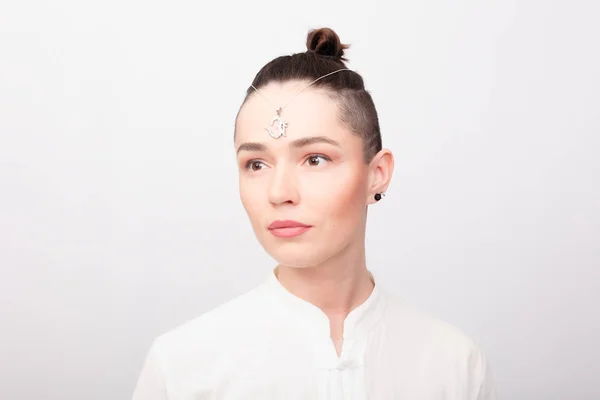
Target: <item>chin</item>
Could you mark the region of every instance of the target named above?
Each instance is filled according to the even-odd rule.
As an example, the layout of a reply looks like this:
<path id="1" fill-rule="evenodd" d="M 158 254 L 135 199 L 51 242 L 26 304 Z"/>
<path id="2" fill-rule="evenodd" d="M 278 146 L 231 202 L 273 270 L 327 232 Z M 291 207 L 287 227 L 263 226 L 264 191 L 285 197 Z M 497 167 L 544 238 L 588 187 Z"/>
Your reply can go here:
<path id="1" fill-rule="evenodd" d="M 284 239 L 276 238 L 269 233 L 265 234 L 261 234 L 256 236 L 264 250 L 277 262 L 283 266 L 297 268 L 309 268 L 321 265 L 329 260 L 344 250 L 350 242 L 348 237 L 341 235 L 325 240 L 320 236 L 328 236 L 323 235 L 308 237 L 303 237 Z"/>
<path id="2" fill-rule="evenodd" d="M 320 264 L 314 258 L 305 256 L 301 256 L 297 257 L 287 255 L 285 256 L 281 256 L 273 257 L 279 265 L 291 268 L 300 269 L 305 269 L 313 267 Z"/>
<path id="3" fill-rule="evenodd" d="M 274 245 L 270 248 L 266 248 L 268 254 L 280 264 L 287 267 L 298 268 L 308 268 L 322 264 L 325 261 L 333 255 L 331 254 L 323 254 L 323 250 L 316 248 L 317 247 L 309 243 L 310 249 L 305 246 L 291 243 L 288 245 Z"/>

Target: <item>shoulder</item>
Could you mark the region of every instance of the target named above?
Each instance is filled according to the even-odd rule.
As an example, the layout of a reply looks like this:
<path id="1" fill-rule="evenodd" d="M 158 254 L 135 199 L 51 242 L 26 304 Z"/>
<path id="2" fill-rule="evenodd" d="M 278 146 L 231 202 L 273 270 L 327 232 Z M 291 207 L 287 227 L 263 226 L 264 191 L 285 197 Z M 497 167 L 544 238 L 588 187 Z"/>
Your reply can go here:
<path id="1" fill-rule="evenodd" d="M 416 308 L 394 298 L 388 298 L 385 316 L 385 323 L 390 341 L 396 343 L 395 347 L 398 352 L 406 356 L 415 366 L 419 365 L 427 376 L 436 377 L 441 381 L 445 381 L 447 385 L 455 385 L 460 382 L 470 389 L 471 393 L 489 391 L 490 395 L 483 395 L 479 398 L 490 399 L 494 398 L 492 377 L 486 356 L 478 344 L 472 338 L 459 328 L 437 317 Z"/>
<path id="2" fill-rule="evenodd" d="M 407 335 L 416 338 L 420 338 L 419 341 L 431 347 L 449 347 L 460 350 L 469 351 L 477 350 L 477 344 L 464 331 L 440 318 L 394 298 L 390 298 L 387 305 L 385 318 L 388 325 L 394 330 L 402 331 L 402 335 Z"/>
<path id="3" fill-rule="evenodd" d="M 252 331 L 265 322 L 265 308 L 269 306 L 264 295 L 264 285 L 261 285 L 226 302 L 158 336 L 154 341 L 153 345 L 158 353 L 168 357 L 198 352 L 205 353 L 211 353 L 215 351 L 224 351 L 221 346 L 230 345 L 238 341 L 240 337 L 249 337 Z"/>
<path id="4" fill-rule="evenodd" d="M 228 369 L 234 362 L 239 349 L 248 348 L 247 344 L 257 337 L 258 326 L 265 323 L 265 306 L 268 302 L 264 293 L 264 284 L 218 306 L 213 309 L 162 334 L 155 338 L 150 348 L 133 399 L 167 399 L 168 393 L 186 382 L 197 380 L 200 375 L 205 382 L 221 369 Z"/>

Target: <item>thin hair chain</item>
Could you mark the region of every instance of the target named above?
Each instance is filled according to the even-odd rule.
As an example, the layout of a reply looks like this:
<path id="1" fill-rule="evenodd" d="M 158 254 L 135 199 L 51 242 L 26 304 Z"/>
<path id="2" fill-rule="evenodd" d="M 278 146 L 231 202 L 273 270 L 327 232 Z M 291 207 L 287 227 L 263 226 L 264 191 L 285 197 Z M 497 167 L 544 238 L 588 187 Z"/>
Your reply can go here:
<path id="1" fill-rule="evenodd" d="M 318 81 L 329 76 L 342 71 L 351 71 L 351 69 L 346 68 L 342 68 L 326 74 L 314 80 L 305 86 L 301 89 L 284 105 L 279 107 L 273 103 L 259 90 L 252 84 L 250 85 L 254 90 L 277 110 L 279 110 L 278 115 L 284 107 L 285 108 L 288 105 L 303 91 Z"/>
<path id="2" fill-rule="evenodd" d="M 295 94 L 289 101 L 282 106 L 278 107 L 272 102 L 260 91 L 251 83 L 251 87 L 265 100 L 274 107 L 276 111 L 276 115 L 271 121 L 268 127 L 264 128 L 272 138 L 277 139 L 283 136 L 287 136 L 286 134 L 286 130 L 288 126 L 288 122 L 284 120 L 281 114 L 282 110 L 289 104 L 303 91 L 319 80 L 339 72 L 344 71 L 352 71 L 347 68 L 342 68 L 329 73 L 322 76 L 314 80 L 305 86 L 297 92 Z M 273 129 L 274 125 L 277 129 Z"/>

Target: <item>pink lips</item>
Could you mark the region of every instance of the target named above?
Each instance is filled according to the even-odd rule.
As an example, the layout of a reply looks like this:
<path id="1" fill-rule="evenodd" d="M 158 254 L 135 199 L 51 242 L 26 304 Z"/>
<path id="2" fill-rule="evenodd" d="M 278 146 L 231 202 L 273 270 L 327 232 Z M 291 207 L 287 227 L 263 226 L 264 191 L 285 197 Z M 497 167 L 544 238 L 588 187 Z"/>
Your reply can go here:
<path id="1" fill-rule="evenodd" d="M 271 223 L 268 227 L 269 231 L 275 236 L 284 238 L 293 237 L 301 234 L 305 232 L 311 228 L 311 226 L 296 221 L 290 220 L 278 220 Z"/>

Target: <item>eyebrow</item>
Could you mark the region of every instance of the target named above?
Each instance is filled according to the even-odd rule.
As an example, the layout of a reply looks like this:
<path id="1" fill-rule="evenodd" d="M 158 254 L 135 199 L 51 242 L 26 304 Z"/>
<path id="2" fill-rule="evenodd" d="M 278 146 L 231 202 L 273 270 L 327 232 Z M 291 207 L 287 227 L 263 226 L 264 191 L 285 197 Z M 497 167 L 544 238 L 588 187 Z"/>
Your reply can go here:
<path id="1" fill-rule="evenodd" d="M 316 143 L 325 143 L 333 145 L 341 148 L 340 143 L 328 137 L 322 136 L 315 136 L 313 137 L 307 137 L 294 140 L 290 144 L 292 147 L 299 148 L 307 146 Z"/>
<path id="2" fill-rule="evenodd" d="M 296 148 L 301 148 L 312 144 L 319 143 L 324 143 L 340 147 L 340 143 L 330 138 L 323 136 L 311 136 L 313 137 L 308 137 L 297 139 L 291 142 L 289 146 Z M 242 151 L 254 151 L 258 152 L 267 150 L 267 146 L 261 143 L 255 142 L 248 142 L 240 145 L 238 148 L 236 153 L 238 154 Z"/>
<path id="3" fill-rule="evenodd" d="M 242 151 L 254 151 L 258 152 L 262 151 L 266 151 L 267 147 L 263 144 L 255 142 L 248 142 L 246 143 L 242 143 L 238 148 L 236 154 L 238 154 Z"/>

